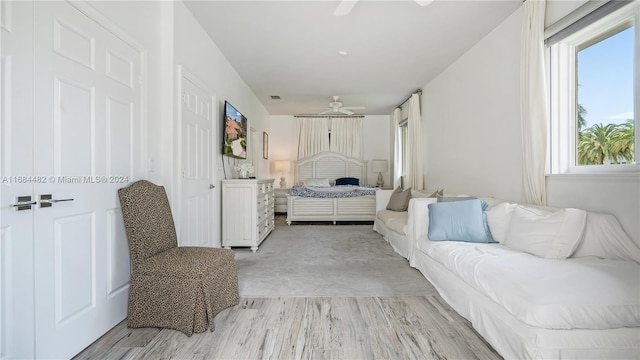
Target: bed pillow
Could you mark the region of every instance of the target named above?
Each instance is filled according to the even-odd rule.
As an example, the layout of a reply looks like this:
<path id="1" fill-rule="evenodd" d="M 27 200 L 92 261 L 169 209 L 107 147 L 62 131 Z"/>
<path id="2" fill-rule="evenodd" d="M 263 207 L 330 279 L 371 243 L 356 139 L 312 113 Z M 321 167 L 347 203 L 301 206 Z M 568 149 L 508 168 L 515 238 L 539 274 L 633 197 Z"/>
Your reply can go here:
<path id="1" fill-rule="evenodd" d="M 331 187 L 329 179 L 308 179 L 304 181 L 304 185 L 306 186 L 313 187 Z"/>
<path id="2" fill-rule="evenodd" d="M 486 207 L 486 203 L 478 199 L 450 202 L 440 202 L 428 204 L 429 216 L 428 236 L 431 241 L 459 241 L 479 243 L 491 243 L 495 242 L 492 237 L 486 222 L 484 211 Z"/>
<path id="3" fill-rule="evenodd" d="M 581 239 L 586 221 L 586 211 L 582 210 L 569 208 L 546 214 L 539 214 L 532 210 L 522 206 L 518 206 L 513 210 L 504 242 L 505 246 L 534 255 L 545 258 L 556 259 L 566 259 L 575 251 Z"/>
<path id="4" fill-rule="evenodd" d="M 341 185 L 354 185 L 359 186 L 359 180 L 358 178 L 348 177 L 343 177 L 335 180 L 335 184 L 336 186 Z"/>
<path id="5" fill-rule="evenodd" d="M 410 198 L 411 198 L 411 187 L 403 191 L 401 187 L 399 187 L 392 193 L 386 208 L 387 210 L 398 211 L 407 211 Z"/>

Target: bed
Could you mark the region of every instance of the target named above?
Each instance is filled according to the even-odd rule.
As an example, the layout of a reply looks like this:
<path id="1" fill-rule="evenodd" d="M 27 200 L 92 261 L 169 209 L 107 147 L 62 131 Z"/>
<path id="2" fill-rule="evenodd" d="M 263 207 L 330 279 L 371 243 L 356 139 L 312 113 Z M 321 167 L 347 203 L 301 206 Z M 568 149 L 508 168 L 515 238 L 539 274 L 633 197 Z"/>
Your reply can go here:
<path id="1" fill-rule="evenodd" d="M 371 191 L 368 195 L 345 197 L 311 197 L 288 194 L 287 224 L 291 225 L 292 221 L 332 221 L 335 225 L 336 221 L 373 221 L 375 217 L 375 191 Z M 296 161 L 294 171 L 296 184 L 303 184 L 314 179 L 327 179 L 331 182 L 344 177 L 358 178 L 362 185 L 367 185 L 367 162 L 332 152 L 324 152 L 319 154 Z"/>

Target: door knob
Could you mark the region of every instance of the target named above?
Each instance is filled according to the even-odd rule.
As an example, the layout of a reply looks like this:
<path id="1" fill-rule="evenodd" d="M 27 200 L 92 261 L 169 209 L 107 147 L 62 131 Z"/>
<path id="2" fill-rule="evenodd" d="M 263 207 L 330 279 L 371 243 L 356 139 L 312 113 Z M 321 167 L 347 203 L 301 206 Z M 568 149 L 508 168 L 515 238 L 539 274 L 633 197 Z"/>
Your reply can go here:
<path id="1" fill-rule="evenodd" d="M 33 205 L 37 204 L 37 202 L 31 200 L 31 196 L 18 196 L 16 200 L 17 200 L 15 204 L 10 205 L 11 207 L 15 207 L 17 211 L 28 210 L 30 210 L 32 206 Z"/>
<path id="2" fill-rule="evenodd" d="M 60 202 L 74 201 L 74 199 L 73 198 L 63 199 L 52 199 L 52 195 L 50 194 L 43 194 L 45 195 L 40 195 L 40 206 L 41 208 L 50 207 L 55 203 Z"/>
<path id="3" fill-rule="evenodd" d="M 215 187 L 215 185 L 211 184 L 209 185 L 209 189 L 214 189 Z"/>

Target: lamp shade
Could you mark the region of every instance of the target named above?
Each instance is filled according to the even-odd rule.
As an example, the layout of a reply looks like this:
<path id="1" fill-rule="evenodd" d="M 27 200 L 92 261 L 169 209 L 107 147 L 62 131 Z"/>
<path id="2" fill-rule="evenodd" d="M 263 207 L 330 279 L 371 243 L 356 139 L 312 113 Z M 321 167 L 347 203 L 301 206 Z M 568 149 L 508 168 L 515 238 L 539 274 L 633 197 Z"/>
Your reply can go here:
<path id="1" fill-rule="evenodd" d="M 275 162 L 275 171 L 278 172 L 289 172 L 291 167 L 291 161 L 287 160 L 279 160 Z"/>
<path id="2" fill-rule="evenodd" d="M 387 172 L 388 164 L 387 160 L 372 160 L 371 165 L 372 163 L 372 172 L 376 173 Z"/>

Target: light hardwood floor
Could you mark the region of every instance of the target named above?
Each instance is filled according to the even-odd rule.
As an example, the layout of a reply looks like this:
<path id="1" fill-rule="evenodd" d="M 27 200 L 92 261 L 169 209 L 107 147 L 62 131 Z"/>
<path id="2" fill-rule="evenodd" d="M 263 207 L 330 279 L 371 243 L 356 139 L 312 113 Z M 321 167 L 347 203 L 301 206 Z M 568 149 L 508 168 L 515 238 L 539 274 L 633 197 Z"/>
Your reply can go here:
<path id="1" fill-rule="evenodd" d="M 75 359 L 357 359 L 500 359 L 499 355 L 475 332 L 467 321 L 452 310 L 438 295 L 432 296 L 398 297 L 331 297 L 309 298 L 300 297 L 272 298 L 243 298 L 239 305 L 224 311 L 216 317 L 216 328 L 214 332 L 206 332 L 188 337 L 177 331 L 153 329 L 128 329 L 124 321 L 78 355 Z"/>

